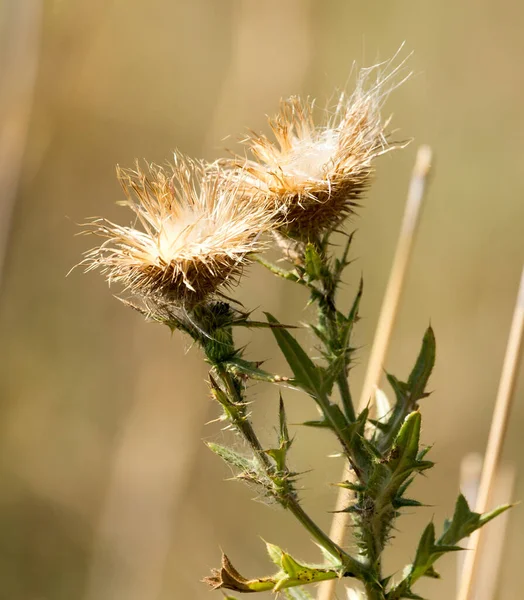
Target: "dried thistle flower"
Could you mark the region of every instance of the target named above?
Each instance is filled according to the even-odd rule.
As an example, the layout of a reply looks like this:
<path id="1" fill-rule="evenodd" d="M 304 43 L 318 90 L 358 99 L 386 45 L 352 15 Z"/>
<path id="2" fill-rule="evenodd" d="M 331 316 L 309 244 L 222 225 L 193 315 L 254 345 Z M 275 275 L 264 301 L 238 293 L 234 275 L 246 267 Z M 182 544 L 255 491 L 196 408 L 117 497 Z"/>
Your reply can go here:
<path id="1" fill-rule="evenodd" d="M 266 201 L 254 196 L 247 198 L 232 179 L 219 170 L 213 178 L 205 177 L 204 164 L 192 161 L 176 153 L 174 164 L 166 168 L 151 164 L 143 171 L 137 163 L 135 170 L 118 169 L 118 177 L 127 196 L 125 204 L 136 214 L 136 222 L 142 227 L 118 225 L 104 219 L 95 220 L 90 231 L 107 239 L 104 243 L 88 252 L 82 264 L 87 265 L 87 271 L 100 267 L 109 283 L 117 282 L 149 303 L 165 305 L 173 304 L 190 308 L 216 292 L 221 286 L 233 284 L 237 281 L 251 253 L 261 250 L 265 243 L 262 235 L 274 222 Z"/>
<path id="2" fill-rule="evenodd" d="M 390 62 L 360 71 L 355 91 L 349 97 L 342 93 L 333 114 L 326 111 L 322 120 L 315 115 L 315 102 L 309 99 L 303 100 L 295 96 L 281 102 L 279 115 L 268 120 L 276 142 L 262 134 L 252 133 L 244 140 L 255 160 L 246 160 L 239 156 L 222 162 L 232 168 L 241 168 L 240 186 L 254 194 L 262 192 L 268 195 L 277 211 L 286 218 L 280 230 L 285 236 L 304 241 L 334 229 L 352 212 L 362 194 L 369 184 L 374 170 L 373 159 L 395 147 L 389 142 L 386 130 L 388 122 L 381 118 L 381 108 L 389 92 L 400 83 L 390 83 L 404 63 L 388 72 Z"/>

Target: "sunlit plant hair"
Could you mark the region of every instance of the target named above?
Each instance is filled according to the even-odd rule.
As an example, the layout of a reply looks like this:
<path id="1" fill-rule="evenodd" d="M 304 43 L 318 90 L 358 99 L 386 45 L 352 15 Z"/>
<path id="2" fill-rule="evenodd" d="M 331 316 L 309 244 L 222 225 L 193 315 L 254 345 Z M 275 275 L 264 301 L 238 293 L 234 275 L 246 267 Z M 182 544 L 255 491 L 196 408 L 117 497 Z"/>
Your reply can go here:
<path id="1" fill-rule="evenodd" d="M 388 122 L 381 113 L 384 102 L 391 90 L 398 85 L 403 62 L 394 69 L 389 62 L 359 72 L 355 89 L 352 94 L 341 93 L 334 109 L 320 111 L 313 100 L 294 96 L 281 102 L 280 111 L 276 116 L 268 119 L 275 141 L 265 135 L 252 132 L 243 140 L 254 158 L 247 160 L 240 156 L 224 161 L 231 168 L 240 168 L 239 179 L 242 187 L 253 194 L 266 193 L 279 213 L 286 216 L 279 231 L 295 239 L 306 241 L 336 228 L 352 213 L 362 194 L 370 184 L 374 168 L 374 159 L 399 145 L 392 143 L 387 130 Z"/>
<path id="2" fill-rule="evenodd" d="M 263 234 L 274 222 L 266 201 L 261 197 L 247 197 L 233 180 L 220 170 L 211 178 L 206 178 L 203 164 L 175 153 L 173 164 L 163 167 L 149 163 L 143 170 L 138 163 L 134 170 L 118 169 L 118 176 L 128 200 L 123 203 L 133 211 L 136 217 L 133 226 L 122 226 L 104 219 L 95 220 L 89 230 L 107 241 L 88 252 L 83 263 L 88 270 L 100 268 L 109 283 L 118 283 L 135 295 L 149 302 L 193 307 L 225 287 L 235 284 L 249 260 L 250 254 L 263 249 L 266 243 Z"/>

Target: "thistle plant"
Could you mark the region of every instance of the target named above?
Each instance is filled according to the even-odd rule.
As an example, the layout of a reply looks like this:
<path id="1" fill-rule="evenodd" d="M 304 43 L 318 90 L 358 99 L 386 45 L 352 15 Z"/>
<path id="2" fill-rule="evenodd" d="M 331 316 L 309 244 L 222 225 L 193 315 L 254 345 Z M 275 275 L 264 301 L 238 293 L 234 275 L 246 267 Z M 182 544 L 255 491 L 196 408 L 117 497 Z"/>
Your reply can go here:
<path id="1" fill-rule="evenodd" d="M 122 227 L 102 219 L 92 221 L 89 231 L 104 238 L 103 243 L 87 253 L 83 262 L 87 270 L 100 268 L 109 283 L 121 284 L 131 297 L 124 301 L 151 319 L 189 336 L 201 350 L 209 369 L 209 387 L 225 426 L 235 431 L 243 443 L 232 447 L 209 442 L 208 447 L 234 469 L 235 477 L 257 488 L 259 497 L 279 506 L 295 518 L 320 548 L 318 565 L 306 563 L 273 544 L 266 544 L 269 558 L 275 565 L 273 574 L 249 578 L 240 574 L 225 554 L 219 567 L 204 579 L 211 588 L 235 593 L 273 591 L 295 600 L 310 599 L 309 585 L 331 579 L 352 578 L 360 581 L 369 600 L 416 598 L 415 583 L 422 577 L 438 577 L 434 564 L 444 554 L 460 550 L 459 542 L 509 507 L 505 505 L 485 515 L 473 512 L 460 494 L 452 517 L 438 531 L 431 521 L 423 531 L 412 562 L 396 577 L 383 572 L 383 554 L 392 538 L 391 533 L 404 509 L 423 506 L 409 494 L 414 477 L 434 466 L 427 456 L 430 448 L 421 445 L 421 404 L 428 401 L 428 383 L 435 363 L 436 345 L 432 327 L 424 333 L 420 351 L 407 378 L 386 375 L 394 398 L 390 404 L 382 392 L 375 415 L 369 406 L 358 412 L 353 399 L 350 377 L 355 355 L 353 332 L 358 322 L 363 292 L 362 279 L 355 287 L 354 299 L 346 306 L 340 304 L 339 291 L 349 265 L 353 234 L 346 229 L 371 182 L 377 157 L 404 145 L 393 141 L 381 113 L 387 95 L 392 88 L 391 77 L 378 67 L 360 72 L 355 93 L 341 96 L 333 112 L 317 111 L 313 102 L 295 97 L 283 102 L 277 116 L 269 122 L 276 140 L 251 132 L 245 140 L 251 158 L 238 156 L 209 165 L 175 154 L 174 163 L 163 166 L 149 165 L 118 173 L 137 226 Z M 291 433 L 286 416 L 286 391 L 291 388 L 301 391 L 318 408 L 318 418 L 301 425 L 331 431 L 334 446 L 349 462 L 352 478 L 336 483 L 352 492 L 345 511 L 351 514 L 353 542 L 348 550 L 335 543 L 304 510 L 300 497 L 300 473 L 290 466 L 289 456 L 300 427 Z M 308 324 L 311 344 L 300 345 L 291 327 L 267 312 L 259 319 L 229 296 L 248 268 L 265 268 L 288 285 L 299 285 L 307 292 L 314 316 Z M 249 360 L 234 338 L 237 327 L 270 330 L 290 369 L 285 376 L 264 370 L 260 361 Z M 250 417 L 250 384 L 274 386 L 279 398 L 277 436 L 271 448 L 262 445 Z M 278 264 L 271 263 L 264 253 L 270 247 L 282 253 Z"/>

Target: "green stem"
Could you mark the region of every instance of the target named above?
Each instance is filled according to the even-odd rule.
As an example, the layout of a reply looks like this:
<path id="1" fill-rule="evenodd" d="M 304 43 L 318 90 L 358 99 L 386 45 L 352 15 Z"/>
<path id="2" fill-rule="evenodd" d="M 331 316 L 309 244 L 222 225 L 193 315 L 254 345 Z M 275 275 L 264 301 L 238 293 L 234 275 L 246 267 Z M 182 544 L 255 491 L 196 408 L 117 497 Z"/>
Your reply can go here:
<path id="1" fill-rule="evenodd" d="M 334 542 L 323 531 L 309 516 L 295 499 L 286 506 L 314 539 L 327 551 L 332 555 L 339 557 L 350 573 L 355 576 L 362 571 L 362 565 L 354 559 L 348 555 Z"/>
<path id="2" fill-rule="evenodd" d="M 349 421 L 354 422 L 356 419 L 355 409 L 354 408 L 350 391 L 348 379 L 346 373 L 342 371 L 337 379 L 337 386 L 338 386 L 344 411 Z"/>
<path id="3" fill-rule="evenodd" d="M 340 558 L 347 576 L 363 577 L 364 571 L 363 565 L 340 548 L 311 518 L 302 508 L 295 495 L 291 493 L 286 495 L 281 502 L 284 508 L 288 509 L 322 548 L 332 555 Z M 250 422 L 244 414 L 233 418 L 233 424 L 248 443 L 264 471 L 270 480 L 274 481 L 275 470 L 268 455 L 264 450 Z M 216 370 L 235 406 L 244 405 L 244 401 L 233 376 L 220 365 L 215 365 Z"/>
<path id="4" fill-rule="evenodd" d="M 304 286 L 309 287 L 306 281 L 303 279 L 296 273 L 292 271 L 282 268 L 267 260 L 263 257 L 259 255 L 253 255 L 253 259 L 274 274 L 282 278 L 295 283 L 298 283 Z"/>
<path id="5" fill-rule="evenodd" d="M 250 422 L 246 416 L 243 414 L 236 417 L 232 415 L 233 424 L 242 435 L 247 442 L 262 467 L 266 472 L 273 467 L 268 455 L 264 450 Z M 245 406 L 244 401 L 235 383 L 234 377 L 225 369 L 221 366 L 215 365 L 217 373 L 224 384 L 228 394 L 237 408 Z"/>
<path id="6" fill-rule="evenodd" d="M 319 302 L 320 324 L 324 321 L 328 339 L 328 353 L 333 348 L 337 348 L 339 344 L 339 325 L 337 319 L 337 311 L 335 301 L 336 284 L 333 278 L 331 271 L 327 268 L 321 281 L 323 290 L 323 299 Z M 347 363 L 344 368 L 337 378 L 337 385 L 340 393 L 342 405 L 347 419 L 351 422 L 356 421 L 356 416 L 350 391 L 347 375 Z M 341 351 L 346 352 L 345 347 Z M 321 256 L 325 257 L 322 252 Z"/>
<path id="7" fill-rule="evenodd" d="M 386 596 L 381 585 L 373 582 L 365 582 L 366 600 L 385 600 Z"/>

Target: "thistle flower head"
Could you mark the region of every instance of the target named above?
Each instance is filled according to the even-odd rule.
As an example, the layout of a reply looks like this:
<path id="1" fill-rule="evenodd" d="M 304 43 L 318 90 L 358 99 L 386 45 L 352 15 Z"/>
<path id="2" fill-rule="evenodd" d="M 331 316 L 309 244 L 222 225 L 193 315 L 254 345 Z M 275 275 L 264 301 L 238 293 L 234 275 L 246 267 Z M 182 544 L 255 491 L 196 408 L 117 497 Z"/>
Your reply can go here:
<path id="1" fill-rule="evenodd" d="M 335 110 L 317 118 L 314 101 L 293 97 L 282 102 L 278 116 L 268 119 L 275 141 L 262 134 L 252 133 L 244 140 L 255 160 L 245 161 L 238 157 L 227 162 L 234 167 L 243 167 L 243 187 L 255 193 L 263 192 L 268 195 L 277 209 L 285 218 L 281 231 L 295 239 L 306 240 L 335 228 L 353 211 L 360 197 L 369 184 L 373 173 L 373 159 L 392 148 L 386 133 L 387 122 L 381 118 L 381 108 L 385 98 L 394 84 L 388 83 L 400 67 L 387 74 L 379 66 L 361 70 L 357 80 L 357 86 L 352 95 L 341 94 Z"/>
<path id="2" fill-rule="evenodd" d="M 88 252 L 83 262 L 88 270 L 100 268 L 110 284 L 115 281 L 150 303 L 173 304 L 188 307 L 194 306 L 223 286 L 232 284 L 237 280 L 250 254 L 264 248 L 263 233 L 274 223 L 265 201 L 252 197 L 242 200 L 243 193 L 232 180 L 221 172 L 217 172 L 213 178 L 204 178 L 204 166 L 176 154 L 174 164 L 166 168 L 149 164 L 144 171 L 137 165 L 135 170 L 118 170 L 118 175 L 127 197 L 126 205 L 136 214 L 135 223 L 131 226 L 120 226 L 104 219 L 94 220 L 91 231 L 107 240 L 103 244 Z"/>

